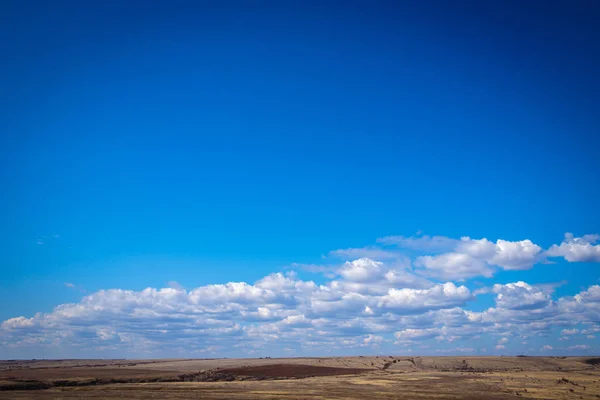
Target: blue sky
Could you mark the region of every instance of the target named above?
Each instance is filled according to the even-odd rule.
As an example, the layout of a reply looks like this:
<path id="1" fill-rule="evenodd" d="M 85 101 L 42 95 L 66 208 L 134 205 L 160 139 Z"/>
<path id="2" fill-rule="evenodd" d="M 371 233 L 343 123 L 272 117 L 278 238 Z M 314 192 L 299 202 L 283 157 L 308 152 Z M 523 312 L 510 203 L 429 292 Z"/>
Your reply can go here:
<path id="1" fill-rule="evenodd" d="M 600 232 L 600 153 L 599 132 L 600 8 L 593 2 L 434 2 L 190 2 L 24 2 L 3 3 L 0 19 L 0 48 L 6 59 L 0 66 L 0 222 L 0 322 L 0 357 L 132 356 L 317 354 L 332 347 L 325 337 L 340 339 L 339 354 L 398 353 L 561 353 L 596 352 L 600 296 L 598 266 L 600 248 L 594 235 Z M 165 312 L 178 314 L 182 320 L 163 319 Z M 453 321 L 473 328 L 459 333 Z M 247 286 L 216 286 L 241 281 Z M 124 305 L 122 296 L 138 299 Z"/>

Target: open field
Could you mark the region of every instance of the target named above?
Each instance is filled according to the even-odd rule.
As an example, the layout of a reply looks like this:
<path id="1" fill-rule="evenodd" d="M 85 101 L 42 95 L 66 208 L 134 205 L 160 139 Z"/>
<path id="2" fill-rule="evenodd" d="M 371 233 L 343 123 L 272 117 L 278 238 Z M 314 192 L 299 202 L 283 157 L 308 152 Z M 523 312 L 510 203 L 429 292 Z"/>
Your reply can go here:
<path id="1" fill-rule="evenodd" d="M 159 360 L 60 360 L 0 361 L 0 399 L 75 399 L 79 398 L 116 399 L 120 398 L 139 399 L 167 398 L 172 399 L 200 398 L 205 399 L 359 399 L 373 398 L 384 399 L 509 399 L 517 398 L 548 399 L 600 399 L 600 359 L 584 357 L 414 357 L 380 356 L 366 357 L 259 359 L 205 359 L 199 360 L 181 359 Z"/>

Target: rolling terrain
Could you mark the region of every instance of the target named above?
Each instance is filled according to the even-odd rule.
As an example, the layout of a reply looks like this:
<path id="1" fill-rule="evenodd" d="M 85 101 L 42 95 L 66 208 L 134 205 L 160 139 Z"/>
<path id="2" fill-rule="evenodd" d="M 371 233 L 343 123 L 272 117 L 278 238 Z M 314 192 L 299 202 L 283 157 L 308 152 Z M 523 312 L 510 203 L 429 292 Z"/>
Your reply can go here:
<path id="1" fill-rule="evenodd" d="M 513 398 L 550 399 L 600 399 L 600 358 L 578 357 L 422 357 L 375 356 L 363 357 L 260 359 L 173 359 L 151 360 L 56 360 L 0 361 L 0 399 L 61 399 L 90 398 L 115 399 L 119 398 L 142 399 L 164 398 L 175 399 L 193 398 L 214 399 L 357 399 L 372 398 L 395 399 L 509 399 Z"/>

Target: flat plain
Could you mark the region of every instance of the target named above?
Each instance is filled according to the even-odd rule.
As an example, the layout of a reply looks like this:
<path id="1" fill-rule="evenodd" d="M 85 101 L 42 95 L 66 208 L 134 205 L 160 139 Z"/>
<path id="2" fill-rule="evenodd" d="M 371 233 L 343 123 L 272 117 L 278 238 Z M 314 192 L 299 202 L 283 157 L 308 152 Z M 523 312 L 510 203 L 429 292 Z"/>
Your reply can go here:
<path id="1" fill-rule="evenodd" d="M 314 358 L 210 359 L 102 360 L 14 360 L 0 361 L 0 399 L 123 399 L 377 399 L 600 399 L 600 357 L 415 357 L 381 356 Z"/>

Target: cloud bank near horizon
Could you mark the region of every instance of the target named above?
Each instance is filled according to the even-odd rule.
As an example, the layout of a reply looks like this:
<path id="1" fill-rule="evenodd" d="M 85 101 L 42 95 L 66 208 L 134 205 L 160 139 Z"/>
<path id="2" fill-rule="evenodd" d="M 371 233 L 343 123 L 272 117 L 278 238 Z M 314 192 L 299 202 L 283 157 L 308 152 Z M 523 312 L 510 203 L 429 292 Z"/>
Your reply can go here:
<path id="1" fill-rule="evenodd" d="M 335 250 L 329 253 L 323 265 L 292 265 L 292 271 L 272 273 L 253 283 L 239 282 L 202 286 L 188 291 L 174 281 L 162 289 L 149 288 L 139 291 L 118 289 L 102 290 L 83 297 L 79 303 L 58 305 L 52 312 L 8 319 L 0 325 L 0 358 L 55 357 L 135 355 L 141 357 L 166 356 L 263 356 L 388 353 L 443 354 L 455 353 L 490 354 L 589 354 L 597 348 L 600 329 L 600 285 L 592 285 L 569 296 L 555 297 L 555 286 L 522 281 L 495 283 L 474 289 L 474 278 L 492 278 L 499 271 L 523 271 L 561 258 L 570 263 L 600 262 L 599 234 L 575 236 L 567 232 L 562 242 L 545 249 L 528 240 L 515 241 L 462 238 L 456 239 L 440 236 L 386 237 L 367 247 Z M 324 274 L 323 283 L 300 279 L 301 271 Z"/>

